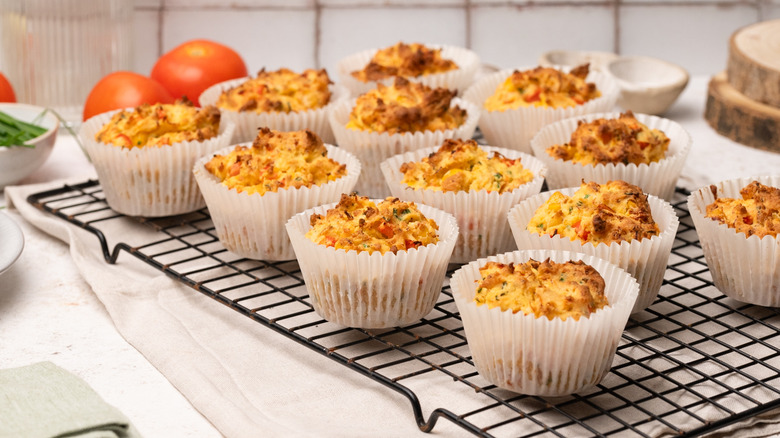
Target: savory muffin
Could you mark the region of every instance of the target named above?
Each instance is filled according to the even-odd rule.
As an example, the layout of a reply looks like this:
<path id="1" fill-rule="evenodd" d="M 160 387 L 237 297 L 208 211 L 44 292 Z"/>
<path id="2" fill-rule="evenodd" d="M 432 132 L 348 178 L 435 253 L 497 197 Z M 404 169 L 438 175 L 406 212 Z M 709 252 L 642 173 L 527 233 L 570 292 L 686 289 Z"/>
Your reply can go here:
<path id="1" fill-rule="evenodd" d="M 463 125 L 467 117 L 466 110 L 457 105 L 451 106 L 452 100 L 457 92 L 442 88 L 432 88 L 397 77 L 391 87 L 379 83 L 377 88 L 359 96 L 350 114 L 346 127 L 350 129 L 392 134 L 408 132 L 451 130 Z"/>
<path id="2" fill-rule="evenodd" d="M 510 159 L 495 150 L 491 156 L 473 140 L 447 139 L 437 151 L 419 161 L 406 162 L 402 164 L 400 170 L 404 175 L 402 182 L 410 187 L 444 191 L 465 191 L 478 190 L 495 191 L 501 193 L 513 190 L 534 179 L 533 173 L 522 166 L 520 158 Z"/>
<path id="3" fill-rule="evenodd" d="M 602 258 L 575 252 L 555 250 L 520 250 L 496 255 L 469 263 L 456 271 L 450 281 L 452 295 L 462 320 L 466 340 L 476 368 L 480 375 L 491 383 L 508 390 L 530 395 L 561 396 L 584 391 L 598 384 L 609 371 L 618 345 L 639 289 L 637 282 L 628 273 Z"/>
<path id="4" fill-rule="evenodd" d="M 441 292 L 449 260 L 458 232 L 457 224 L 452 216 L 440 210 L 424 205 L 418 205 L 391 198 L 375 202 L 359 196 L 342 194 L 338 204 L 318 205 L 293 216 L 285 223 L 314 310 L 326 320 L 348 327 L 375 328 L 386 328 L 414 323 L 431 311 Z"/>
<path id="5" fill-rule="evenodd" d="M 441 49 L 433 49 L 418 43 L 407 44 L 399 42 L 393 46 L 378 50 L 363 69 L 351 72 L 351 76 L 362 82 L 375 81 L 397 76 L 402 77 L 415 77 L 445 72 L 457 69 L 458 65 L 450 59 L 444 59 L 441 55 Z"/>
<path id="6" fill-rule="evenodd" d="M 670 140 L 661 130 L 651 129 L 637 120 L 630 110 L 616 118 L 599 118 L 589 122 L 579 121 L 569 143 L 549 146 L 545 151 L 553 158 L 585 165 L 606 164 L 610 163 L 635 164 L 647 164 L 658 161 L 664 158 L 669 146 Z"/>
<path id="7" fill-rule="evenodd" d="M 687 205 L 714 284 L 724 295 L 741 302 L 770 307 L 780 307 L 780 270 L 778 266 L 780 249 L 780 175 L 737 178 L 702 187 L 688 196 Z"/>
<path id="8" fill-rule="evenodd" d="M 233 111 L 270 112 L 281 112 L 285 113 L 305 111 L 323 107 L 329 103 L 331 96 L 329 86 L 331 82 L 325 69 L 316 70 L 308 68 L 299 74 L 285 67 L 275 71 L 260 70 L 256 77 L 250 78 L 238 85 L 222 92 L 215 105 L 219 108 Z"/>
<path id="9" fill-rule="evenodd" d="M 333 181 L 346 175 L 346 165 L 330 159 L 326 147 L 320 138 L 310 130 L 287 132 L 281 132 L 262 127 L 251 147 L 239 145 L 227 155 L 216 155 L 205 164 L 205 168 L 219 179 L 226 187 L 241 192 L 263 194 L 267 192 L 275 192 L 279 189 L 309 187 Z"/>
<path id="10" fill-rule="evenodd" d="M 592 267 L 581 261 L 553 262 L 549 258 L 541 262 L 531 259 L 523 263 L 511 263 L 507 264 L 489 261 L 479 269 L 482 279 L 478 281 L 474 301 L 479 305 L 485 305 L 489 308 L 498 307 L 503 311 L 521 312 L 527 315 L 531 314 L 538 318 L 543 316 L 551 320 L 555 318 L 579 320 L 582 316 L 586 317 L 610 303 L 604 294 L 605 284 L 603 277 Z"/>
<path id="11" fill-rule="evenodd" d="M 743 233 L 748 237 L 755 235 L 760 238 L 766 236 L 776 237 L 780 231 L 780 188 L 768 186 L 754 180 L 739 191 L 743 199 L 727 198 L 717 198 L 706 207 L 706 216 L 735 229 L 737 233 Z M 717 193 L 717 188 L 713 187 L 713 193 Z"/>
<path id="12" fill-rule="evenodd" d="M 553 236 L 558 235 L 574 240 L 579 240 L 595 244 L 646 239 L 660 234 L 659 228 L 653 219 L 652 213 L 645 194 L 638 187 L 622 181 L 610 181 L 603 185 L 593 182 L 584 183 L 570 198 L 556 191 L 544 204 L 537 209 L 527 226 L 527 231 Z"/>
<path id="13" fill-rule="evenodd" d="M 488 111 L 504 111 L 529 106 L 559 108 L 581 105 L 602 95 L 594 83 L 585 82 L 589 72 L 589 65 L 585 64 L 575 68 L 568 73 L 549 67 L 537 67 L 533 69 L 524 71 L 515 70 L 505 81 L 498 86 L 493 94 L 484 101 L 484 108 Z"/>
<path id="14" fill-rule="evenodd" d="M 203 141 L 214 137 L 219 133 L 220 113 L 213 105 L 197 109 L 188 99 L 184 98 L 173 104 L 143 104 L 131 110 L 122 110 L 114 113 L 110 120 L 94 135 L 95 140 L 101 143 L 110 144 L 127 148 L 155 147 L 166 146 L 185 141 Z"/>
<path id="15" fill-rule="evenodd" d="M 310 217 L 312 228 L 306 233 L 306 237 L 318 244 L 346 250 L 366 251 L 370 254 L 376 251 L 382 253 L 403 251 L 438 242 L 437 224 L 423 215 L 414 203 L 405 202 L 395 198 L 388 198 L 376 204 L 368 198 L 355 195 L 342 194 L 340 202 L 324 215 L 315 214 Z"/>

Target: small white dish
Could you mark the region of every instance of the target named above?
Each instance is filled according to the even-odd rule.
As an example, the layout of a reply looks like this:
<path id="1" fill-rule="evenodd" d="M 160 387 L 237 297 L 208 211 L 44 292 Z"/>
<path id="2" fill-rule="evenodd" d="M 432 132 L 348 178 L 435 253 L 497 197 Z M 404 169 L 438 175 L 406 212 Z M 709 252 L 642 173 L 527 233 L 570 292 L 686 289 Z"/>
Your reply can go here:
<path id="1" fill-rule="evenodd" d="M 45 133 L 24 143 L 35 147 L 24 147 L 18 146 L 0 147 L 0 188 L 16 183 L 29 175 L 36 170 L 47 160 L 53 149 L 56 140 L 59 123 L 58 117 L 48 111 L 37 124 L 47 129 Z M 0 103 L 0 111 L 22 121 L 31 122 L 39 115 L 45 111 L 44 107 L 18 103 Z"/>
<path id="2" fill-rule="evenodd" d="M 586 63 L 590 64 L 591 70 L 598 71 L 604 71 L 608 63 L 617 58 L 619 56 L 611 52 L 589 51 L 559 50 L 554 50 L 543 53 L 539 59 L 540 66 L 562 66 L 575 67 Z"/>
<path id="3" fill-rule="evenodd" d="M 656 58 L 642 56 L 618 57 L 607 64 L 606 73 L 612 76 L 617 81 L 621 88 L 621 94 L 617 102 L 620 107 L 638 113 L 657 115 L 664 113 L 676 100 L 687 85 L 689 78 L 689 73 L 683 68 L 675 64 Z"/>
<path id="4" fill-rule="evenodd" d="M 0 213 L 0 275 L 11 267 L 21 254 L 24 246 L 24 238 L 21 229 L 9 216 L 4 213 Z"/>

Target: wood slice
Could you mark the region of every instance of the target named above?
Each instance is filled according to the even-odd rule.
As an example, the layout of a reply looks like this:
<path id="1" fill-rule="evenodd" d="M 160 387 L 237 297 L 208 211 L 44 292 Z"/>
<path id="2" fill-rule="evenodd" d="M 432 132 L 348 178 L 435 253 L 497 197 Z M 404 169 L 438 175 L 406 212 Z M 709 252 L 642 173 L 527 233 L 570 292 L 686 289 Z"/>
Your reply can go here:
<path id="1" fill-rule="evenodd" d="M 780 153 L 780 109 L 748 99 L 729 84 L 725 71 L 711 78 L 708 88 L 708 95 L 705 110 L 705 119 L 717 132 L 739 143 L 749 146 Z"/>
<path id="2" fill-rule="evenodd" d="M 780 108 L 780 20 L 772 20 L 758 23 L 745 27 L 735 32 L 731 37 L 727 67 L 728 80 L 732 87 L 750 99 Z"/>

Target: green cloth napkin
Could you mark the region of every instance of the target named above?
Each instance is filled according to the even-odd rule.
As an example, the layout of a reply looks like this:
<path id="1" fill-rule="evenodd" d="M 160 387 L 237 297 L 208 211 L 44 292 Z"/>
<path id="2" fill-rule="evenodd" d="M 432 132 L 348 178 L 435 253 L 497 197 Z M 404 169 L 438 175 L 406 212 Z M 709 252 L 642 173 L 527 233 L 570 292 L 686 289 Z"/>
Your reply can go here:
<path id="1" fill-rule="evenodd" d="M 50 362 L 42 362 L 18 368 L 0 370 L 0 438 L 76 437 L 81 438 L 134 438 L 140 436 L 130 422 L 119 410 L 108 404 L 85 382 L 76 376 Z"/>

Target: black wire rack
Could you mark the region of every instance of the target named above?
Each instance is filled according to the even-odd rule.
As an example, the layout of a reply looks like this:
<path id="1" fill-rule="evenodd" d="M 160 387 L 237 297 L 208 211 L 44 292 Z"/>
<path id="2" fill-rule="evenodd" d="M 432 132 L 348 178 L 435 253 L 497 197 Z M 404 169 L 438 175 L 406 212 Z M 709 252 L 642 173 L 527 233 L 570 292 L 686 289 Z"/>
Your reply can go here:
<path id="1" fill-rule="evenodd" d="M 296 261 L 268 262 L 240 258 L 221 247 L 206 209 L 182 216 L 158 219 L 128 218 L 109 209 L 98 182 L 91 180 L 32 195 L 27 202 L 90 232 L 98 238 L 106 261 L 114 264 L 123 251 L 247 317 L 409 398 L 415 423 L 425 432 L 431 432 L 441 417 L 476 435 L 496 437 L 579 436 L 698 436 L 748 420 L 755 420 L 780 407 L 780 312 L 776 309 L 743 304 L 725 297 L 714 287 L 686 206 L 684 192 L 678 188 L 673 205 L 681 221 L 659 297 L 650 308 L 632 316 L 622 337 L 611 371 L 596 389 L 559 399 L 520 395 L 497 388 L 480 377 L 473 365 L 460 319 L 447 282 L 433 311 L 417 324 L 385 330 L 348 329 L 325 321 L 313 311 Z M 441 397 L 430 397 L 445 390 L 466 400 L 470 410 L 454 412 Z M 148 229 L 148 241 L 109 244 L 109 240 L 120 240 L 124 229 Z M 448 279 L 457 266 L 451 266 Z"/>

